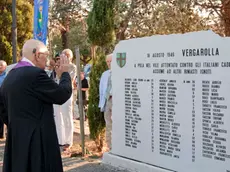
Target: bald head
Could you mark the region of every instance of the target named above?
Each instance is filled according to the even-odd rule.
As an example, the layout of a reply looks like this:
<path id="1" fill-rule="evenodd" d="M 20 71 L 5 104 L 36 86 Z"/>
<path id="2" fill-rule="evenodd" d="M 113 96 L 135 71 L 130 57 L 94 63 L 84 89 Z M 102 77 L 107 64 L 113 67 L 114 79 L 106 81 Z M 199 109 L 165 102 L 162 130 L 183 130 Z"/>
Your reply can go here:
<path id="1" fill-rule="evenodd" d="M 112 55 L 113 54 L 110 54 L 106 56 L 106 62 L 109 69 L 111 69 Z"/>
<path id="2" fill-rule="evenodd" d="M 36 66 L 40 68 L 45 69 L 47 59 L 48 55 L 48 50 L 44 43 L 43 43 L 40 41 L 32 39 L 29 40 L 24 43 L 23 47 L 22 52 L 23 57 L 27 58 L 29 60 Z"/>
<path id="3" fill-rule="evenodd" d="M 37 40 L 31 39 L 27 41 L 26 41 L 24 45 L 23 46 L 22 53 L 23 57 L 24 57 L 32 61 L 34 57 L 34 52 L 38 51 L 44 49 L 42 50 L 47 51 L 47 49 L 45 45 L 43 45 L 45 44 Z"/>
<path id="4" fill-rule="evenodd" d="M 0 60 L 0 73 L 4 72 L 6 70 L 7 64 L 4 60 Z"/>

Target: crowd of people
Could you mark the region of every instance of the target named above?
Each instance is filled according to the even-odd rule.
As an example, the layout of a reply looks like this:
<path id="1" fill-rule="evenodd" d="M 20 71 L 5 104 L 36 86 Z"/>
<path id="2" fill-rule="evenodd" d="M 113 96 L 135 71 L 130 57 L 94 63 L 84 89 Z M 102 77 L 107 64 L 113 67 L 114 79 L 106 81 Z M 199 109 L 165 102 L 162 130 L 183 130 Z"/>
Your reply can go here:
<path id="1" fill-rule="evenodd" d="M 71 50 L 69 49 L 64 49 L 61 54 L 57 53 L 55 57 L 50 60 L 47 60 L 45 71 L 50 78 L 58 84 L 59 84 L 61 76 L 57 75 L 56 70 L 59 67 L 60 63 L 60 58 L 65 56 L 69 61 L 69 69 L 68 71 L 71 77 L 73 92 L 69 100 L 62 105 L 57 105 L 55 104 L 53 105 L 54 109 L 54 117 L 58 136 L 59 144 L 63 149 L 60 149 L 64 151 L 69 151 L 73 143 L 73 134 L 74 130 L 73 119 L 77 119 L 78 120 L 80 119 L 78 107 L 79 102 L 78 93 L 77 73 L 76 69 L 76 65 L 72 63 L 73 59 L 73 54 Z M 82 97 L 84 109 L 85 121 L 87 118 L 87 113 L 86 111 L 88 102 L 87 100 L 87 96 L 86 94 L 89 88 L 88 80 L 86 79 L 85 74 L 84 72 L 81 72 L 80 75 L 82 87 Z M 13 67 L 17 64 L 14 64 L 7 66 L 7 63 L 1 59 L 0 64 L 0 87 L 8 72 L 13 69 Z M 4 125 L 1 119 L 0 121 L 0 138 L 4 138 Z M 19 63 L 22 59 L 20 56 L 19 61 Z"/>
<path id="2" fill-rule="evenodd" d="M 25 42 L 18 63 L 7 66 L 6 61 L 0 60 L 0 138 L 4 138 L 4 123 L 7 128 L 7 135 L 4 158 L 3 172 L 29 171 L 36 172 L 63 172 L 60 151 L 69 152 L 73 143 L 74 123 L 73 119 L 79 119 L 78 106 L 79 102 L 77 73 L 76 66 L 73 62 L 73 52 L 69 49 L 64 50 L 48 61 L 48 49 L 43 43 L 37 40 L 32 39 Z M 109 70 L 104 72 L 100 81 L 100 100 L 99 107 L 105 115 L 106 127 L 106 152 L 111 149 L 112 112 L 112 91 L 110 63 L 111 65 L 112 55 L 107 55 L 106 60 Z M 82 97 L 84 109 L 85 121 L 87 118 L 86 114 L 87 108 L 87 92 L 89 88 L 88 77 L 90 65 L 88 65 L 85 71 L 80 73 Z"/>
<path id="3" fill-rule="evenodd" d="M 30 172 L 40 172 L 44 171 L 55 172 L 63 172 L 62 162 L 53 110 L 53 104 L 63 105 L 69 100 L 72 94 L 72 83 L 69 71 L 69 60 L 65 55 L 60 60 L 59 66 L 54 70 L 59 78 L 59 82 L 58 84 L 48 76 L 45 71 L 47 59 L 49 55 L 47 47 L 41 42 L 33 39 L 25 42 L 22 51 L 22 59 L 7 73 L 0 90 L 0 114 L 1 118 L 7 127 L 7 136 L 5 148 L 3 168 L 3 172 L 14 172 L 19 171 Z"/>

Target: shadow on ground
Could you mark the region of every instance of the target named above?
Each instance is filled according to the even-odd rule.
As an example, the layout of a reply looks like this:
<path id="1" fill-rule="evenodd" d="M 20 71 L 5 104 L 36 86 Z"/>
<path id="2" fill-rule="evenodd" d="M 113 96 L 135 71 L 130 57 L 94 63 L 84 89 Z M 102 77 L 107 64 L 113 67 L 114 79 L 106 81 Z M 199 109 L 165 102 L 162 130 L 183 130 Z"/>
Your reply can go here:
<path id="1" fill-rule="evenodd" d="M 119 170 L 107 165 L 101 164 L 99 160 L 92 160 L 91 162 L 89 161 L 73 158 L 72 159 L 68 158 L 64 159 L 63 158 L 64 171 L 67 172 L 128 172 L 124 170 Z"/>
<path id="2" fill-rule="evenodd" d="M 89 158 L 81 159 L 83 158 L 79 157 L 79 152 L 81 152 L 81 148 L 80 145 L 81 141 L 80 132 L 80 125 L 79 121 L 75 121 L 74 123 L 75 127 L 74 140 L 74 144 L 71 151 L 72 153 L 76 154 L 76 157 L 67 157 L 63 156 L 62 158 L 64 171 L 67 172 L 125 172 L 127 171 L 118 170 L 113 168 L 113 167 L 101 164 L 100 154 L 97 153 L 97 149 L 95 144 L 89 137 L 89 131 L 88 124 L 89 123 L 85 122 L 85 144 L 86 148 L 88 151 L 92 156 Z M 2 172 L 2 165 L 4 154 L 4 152 L 5 140 L 0 140 L 0 172 Z"/>
<path id="3" fill-rule="evenodd" d="M 109 166 L 102 164 L 100 159 L 86 159 L 84 160 L 78 157 L 68 158 L 70 157 L 64 157 L 66 158 L 62 158 L 64 171 L 67 172 L 126 172 L 128 171 L 120 170 L 116 169 L 110 166 Z M 0 141 L 0 172 L 2 172 L 2 163 L 4 152 L 4 141 Z"/>

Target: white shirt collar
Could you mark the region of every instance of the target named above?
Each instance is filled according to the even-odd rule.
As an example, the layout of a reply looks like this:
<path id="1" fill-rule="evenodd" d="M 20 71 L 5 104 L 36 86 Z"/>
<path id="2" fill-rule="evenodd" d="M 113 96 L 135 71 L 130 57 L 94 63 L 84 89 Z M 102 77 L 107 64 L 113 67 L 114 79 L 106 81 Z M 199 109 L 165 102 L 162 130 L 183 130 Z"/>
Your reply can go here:
<path id="1" fill-rule="evenodd" d="M 33 66 L 35 66 L 30 60 L 24 57 L 23 57 L 21 61 L 24 61 L 28 62 Z"/>

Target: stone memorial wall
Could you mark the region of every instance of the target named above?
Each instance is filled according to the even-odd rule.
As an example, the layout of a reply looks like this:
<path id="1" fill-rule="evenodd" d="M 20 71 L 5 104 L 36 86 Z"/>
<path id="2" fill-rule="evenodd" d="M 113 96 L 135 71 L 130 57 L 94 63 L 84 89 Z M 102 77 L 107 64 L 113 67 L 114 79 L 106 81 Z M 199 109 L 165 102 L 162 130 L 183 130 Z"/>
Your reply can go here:
<path id="1" fill-rule="evenodd" d="M 190 33 L 181 35 L 155 36 L 124 41 L 121 42 L 117 45 L 113 54 L 112 71 L 113 99 L 113 118 L 112 149 L 111 154 L 150 165 L 170 171 L 185 172 L 230 172 L 230 38 L 224 38 L 217 35 L 210 31 Z"/>

